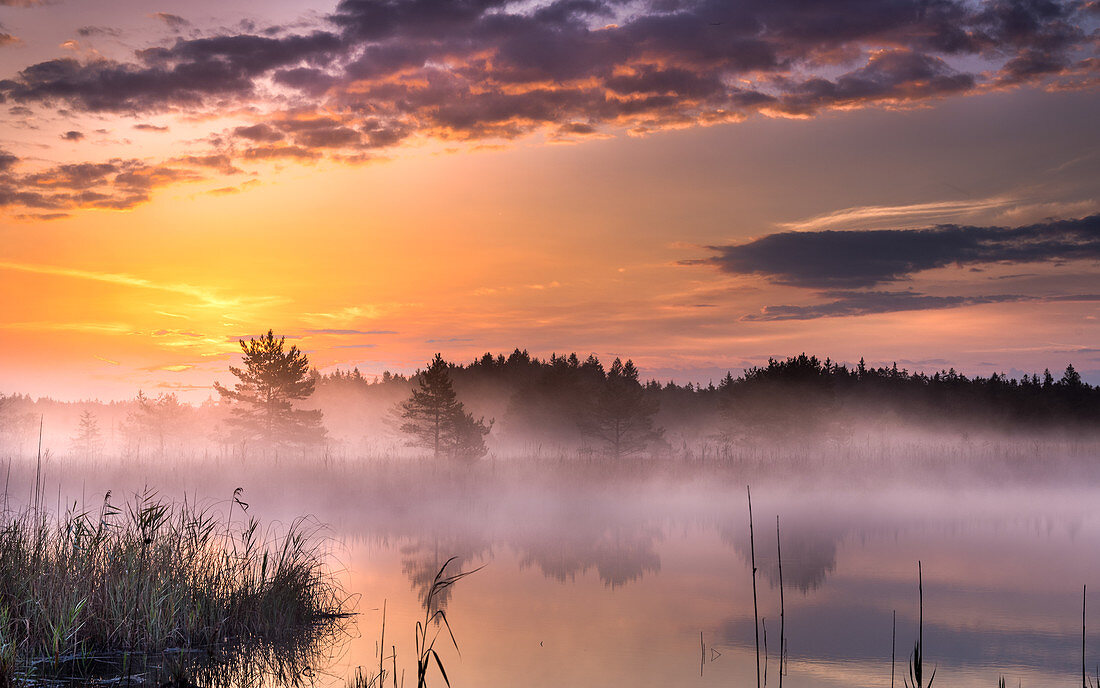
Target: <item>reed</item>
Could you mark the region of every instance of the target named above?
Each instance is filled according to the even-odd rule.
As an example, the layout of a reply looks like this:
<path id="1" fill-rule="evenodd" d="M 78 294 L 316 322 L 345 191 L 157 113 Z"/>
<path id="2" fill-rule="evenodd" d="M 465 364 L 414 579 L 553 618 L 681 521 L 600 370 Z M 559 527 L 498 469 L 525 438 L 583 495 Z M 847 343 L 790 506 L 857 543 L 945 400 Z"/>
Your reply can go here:
<path id="1" fill-rule="evenodd" d="M 459 557 L 450 557 L 435 575 L 424 602 L 425 615 L 423 620 L 417 620 L 415 627 L 415 640 L 418 688 L 426 688 L 430 668 L 434 663 L 446 685 L 450 687 L 450 681 L 441 657 L 434 647 L 441 632 L 445 630 L 455 650 L 460 650 L 444 610 L 438 607 L 441 593 L 465 577 L 480 570 L 483 566 L 472 570 L 448 575 L 445 569 Z M 398 686 L 397 679 L 396 646 L 392 648 L 392 673 L 384 667 L 385 607 L 384 602 L 378 671 L 365 672 L 360 665 L 346 684 L 347 688 L 383 688 L 386 684 L 388 673 L 394 687 Z"/>
<path id="2" fill-rule="evenodd" d="M 752 571 L 752 580 L 754 611 L 754 627 L 756 639 L 756 666 L 757 688 L 761 688 L 760 647 L 760 626 L 758 608 L 756 576 L 757 578 L 757 568 L 755 562 L 755 554 L 753 524 L 751 500 L 751 491 L 748 485 L 746 486 L 749 516 L 750 540 L 750 560 Z"/>
<path id="3" fill-rule="evenodd" d="M 425 688 L 428 671 L 433 660 L 446 684 L 450 687 L 450 682 L 441 659 L 435 648 L 435 643 L 441 631 L 445 629 L 456 651 L 460 650 L 444 610 L 440 608 L 433 608 L 438 597 L 447 589 L 463 578 L 479 570 L 483 567 L 450 575 L 445 574 L 447 567 L 458 557 L 451 557 L 442 566 L 433 581 L 425 601 L 425 617 L 423 622 L 418 621 L 416 625 L 416 640 L 418 688 Z"/>
<path id="4" fill-rule="evenodd" d="M 229 524 L 230 536 L 212 510 L 186 501 L 171 503 L 148 491 L 120 507 L 112 504 L 109 491 L 97 512 L 77 511 L 75 505 L 64 514 L 49 515 L 39 509 L 0 515 L 0 673 L 10 681 L 17 673 L 117 653 L 155 653 L 171 648 L 209 647 L 229 641 L 260 640 L 274 642 L 336 626 L 346 616 L 346 597 L 328 569 L 317 526 L 306 519 L 295 520 L 284 533 L 262 533 L 256 519 Z"/>
<path id="5" fill-rule="evenodd" d="M 777 542 L 778 576 L 780 607 L 780 648 L 779 671 L 779 687 L 782 688 L 784 675 L 786 671 L 787 645 L 785 633 L 785 609 L 783 579 L 782 558 L 782 554 L 780 532 L 780 518 L 778 514 L 776 518 L 777 529 L 776 527 Z"/>
<path id="6" fill-rule="evenodd" d="M 931 688 L 936 671 L 934 667 L 926 685 L 923 681 L 924 677 L 923 616 L 923 591 L 921 561 L 918 561 L 918 584 L 919 606 L 918 629 L 918 639 L 915 644 L 909 663 L 909 678 L 905 680 L 906 688 Z"/>

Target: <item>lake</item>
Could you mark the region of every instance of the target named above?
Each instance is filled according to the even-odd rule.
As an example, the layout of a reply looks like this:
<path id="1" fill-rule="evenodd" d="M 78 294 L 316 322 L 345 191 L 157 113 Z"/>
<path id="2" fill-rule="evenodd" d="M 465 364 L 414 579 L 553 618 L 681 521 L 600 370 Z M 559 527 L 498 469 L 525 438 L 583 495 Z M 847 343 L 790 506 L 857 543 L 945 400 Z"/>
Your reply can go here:
<path id="1" fill-rule="evenodd" d="M 356 666 L 377 667 L 384 604 L 386 668 L 396 645 L 398 684 L 415 685 L 414 628 L 434 576 L 451 556 L 448 572 L 481 568 L 446 591 L 442 603 L 462 653 L 456 652 L 444 632 L 436 646 L 453 685 L 486 688 L 521 686 L 745 686 L 756 681 L 753 598 L 746 485 L 752 483 L 762 670 L 770 686 L 779 684 L 780 611 L 775 518 L 779 516 L 787 651 L 785 684 L 792 686 L 890 686 L 893 633 L 895 685 L 900 686 L 918 630 L 918 560 L 923 570 L 925 671 L 936 668 L 935 686 L 993 686 L 1003 674 L 1009 685 L 1080 685 L 1082 585 L 1096 591 L 1087 611 L 1087 661 L 1091 675 L 1100 659 L 1100 490 L 1091 478 L 1078 480 L 888 479 L 743 474 L 737 467 L 700 471 L 608 471 L 585 464 L 512 468 L 500 461 L 471 468 L 436 468 L 402 461 L 280 465 L 266 469 L 231 461 L 123 464 L 103 460 L 96 471 L 62 481 L 62 499 L 90 499 L 108 483 L 118 492 L 160 483 L 165 491 L 227 501 L 233 487 L 241 486 L 252 516 L 281 522 L 306 512 L 326 524 L 336 567 L 359 615 L 351 631 L 311 673 L 320 685 L 343 685 Z M 46 477 L 73 476 L 77 470 L 58 464 Z"/>

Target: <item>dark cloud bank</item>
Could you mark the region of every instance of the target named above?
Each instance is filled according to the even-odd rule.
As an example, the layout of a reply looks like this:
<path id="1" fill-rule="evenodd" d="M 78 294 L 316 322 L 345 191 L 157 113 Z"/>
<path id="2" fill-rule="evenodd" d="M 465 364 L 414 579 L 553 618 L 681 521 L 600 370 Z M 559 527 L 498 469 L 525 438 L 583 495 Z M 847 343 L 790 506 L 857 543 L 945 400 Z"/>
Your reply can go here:
<path id="1" fill-rule="evenodd" d="M 773 233 L 744 244 L 708 247 L 718 254 L 710 259 L 684 261 L 688 264 L 711 264 L 728 273 L 760 275 L 772 283 L 815 290 L 827 301 L 811 305 L 769 305 L 759 313 L 744 316 L 749 321 L 798 320 L 916 310 L 939 309 L 983 304 L 1025 301 L 1100 301 L 1097 294 L 1073 294 L 1053 296 L 1002 294 L 971 296 L 934 296 L 911 291 L 870 290 L 866 288 L 906 279 L 921 271 L 953 265 L 972 266 L 995 264 L 1058 263 L 1074 260 L 1100 260 L 1100 214 L 1079 219 L 1057 220 L 1012 228 L 945 225 L 916 230 L 822 231 Z"/>
<path id="2" fill-rule="evenodd" d="M 914 104 L 945 96 L 1031 83 L 1054 89 L 1095 86 L 1100 67 L 1094 30 L 1100 19 L 1096 4 L 1076 1 L 842 0 L 809 3 L 795 0 L 642 0 L 560 0 L 533 7 L 497 0 L 343 0 L 315 30 L 293 33 L 278 28 L 177 39 L 169 45 L 138 50 L 130 61 L 56 59 L 31 65 L 0 81 L 0 98 L 10 106 L 44 105 L 97 113 L 195 112 L 258 103 L 267 115 L 220 134 L 211 145 L 240 160 L 339 158 L 360 159 L 415 134 L 449 138 L 513 137 L 534 131 L 575 138 L 618 127 L 643 132 L 676 125 L 732 121 L 757 113 L 805 116 L 835 107 Z M 22 178 L 7 176 L 0 202 L 19 205 L 21 195 L 42 192 Z"/>
<path id="3" fill-rule="evenodd" d="M 833 231 L 787 232 L 768 235 L 745 244 L 709 247 L 719 254 L 708 261 L 726 272 L 737 274 L 758 274 L 777 284 L 817 289 L 860 288 L 900 280 L 920 271 L 954 265 L 1049 262 L 1084 259 L 1100 260 L 1100 214 L 1079 219 L 1052 221 L 1013 228 L 942 225 L 927 229 L 909 230 Z"/>

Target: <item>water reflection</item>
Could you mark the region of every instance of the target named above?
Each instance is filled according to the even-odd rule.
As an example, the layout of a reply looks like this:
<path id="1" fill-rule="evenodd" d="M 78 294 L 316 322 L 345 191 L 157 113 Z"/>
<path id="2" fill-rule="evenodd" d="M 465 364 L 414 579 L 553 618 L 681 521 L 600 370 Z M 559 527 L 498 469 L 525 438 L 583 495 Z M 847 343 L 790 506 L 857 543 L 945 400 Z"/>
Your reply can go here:
<path id="1" fill-rule="evenodd" d="M 783 581 L 787 589 L 794 589 L 806 594 L 821 587 L 829 574 L 836 570 L 837 545 L 847 534 L 848 530 L 828 520 L 820 519 L 809 521 L 802 519 L 794 520 L 788 518 L 782 522 Z M 757 567 L 762 579 L 775 589 L 779 584 L 779 561 L 775 531 L 761 527 L 755 553 Z M 725 523 L 718 528 L 722 542 L 735 550 L 744 564 L 749 566 L 750 556 L 748 527 L 746 523 Z"/>
<path id="2" fill-rule="evenodd" d="M 888 685 L 892 648 L 901 674 L 916 635 L 916 560 L 925 561 L 925 648 L 930 662 L 955 685 L 987 685 L 1004 675 L 1040 685 L 1070 677 L 1080 666 L 1080 584 L 1097 580 L 1100 528 L 1091 491 L 1008 494 L 978 490 L 949 495 L 892 493 L 858 501 L 850 494 L 761 492 L 760 521 L 772 525 L 755 530 L 761 613 L 773 645 L 778 637 L 778 577 L 773 517 L 782 513 L 783 569 L 791 680 L 801 685 Z M 595 628 L 611 639 L 628 623 L 638 643 L 628 662 L 601 668 L 587 685 L 660 685 L 646 677 L 661 675 L 675 684 L 688 681 L 686 662 L 693 655 L 701 685 L 718 685 L 742 674 L 754 640 L 746 511 L 733 488 L 668 495 L 625 501 L 604 490 L 567 494 L 568 509 L 548 509 L 546 494 L 536 503 L 484 496 L 470 517 L 448 522 L 441 530 L 465 532 L 465 537 L 412 538 L 400 546 L 403 575 L 421 591 L 448 555 L 457 554 L 472 566 L 491 558 L 487 587 L 501 608 L 536 610 L 545 635 L 591 626 L 593 635 L 579 651 L 622 654 L 625 643 L 603 645 Z M 453 590 L 457 619 L 476 616 L 477 642 L 494 646 L 516 631 L 510 616 L 485 613 L 489 591 L 477 589 L 476 578 Z M 699 631 L 720 655 L 700 679 L 698 673 Z M 471 666 L 467 675 L 486 685 L 512 685 Z M 550 651 L 539 645 L 515 650 L 529 662 Z M 1090 634 L 1086 652 L 1100 658 L 1100 642 Z M 897 611 L 897 647 L 891 648 L 891 619 Z M 538 585 L 527 575 L 533 571 L 547 583 Z M 374 538 L 393 537 L 380 529 Z M 602 598 L 590 584 L 606 590 Z M 546 601 L 532 607 L 531 597 Z M 419 565 L 408 563 L 414 551 Z M 1090 623 L 1100 625 L 1093 610 Z"/>
<path id="3" fill-rule="evenodd" d="M 357 665 L 377 665 L 382 601 L 387 600 L 387 652 L 397 645 L 399 669 L 410 668 L 412 631 L 433 578 L 447 559 L 458 556 L 456 571 L 490 565 L 447 591 L 444 603 L 462 647 L 462 658 L 445 658 L 453 685 L 485 687 L 747 685 L 753 676 L 753 608 L 743 476 L 728 475 L 705 480 L 527 473 L 476 467 L 457 476 L 445 471 L 348 465 L 327 468 L 282 466 L 259 479 L 248 467 L 216 466 L 204 471 L 151 467 L 130 476 L 138 485 L 175 483 L 198 495 L 222 495 L 226 485 L 243 485 L 256 513 L 266 519 L 312 512 L 341 542 L 348 592 L 361 594 L 359 633 L 330 673 L 346 678 Z M 929 662 L 938 666 L 937 685 L 992 686 L 1003 672 L 1010 684 L 1043 685 L 1066 683 L 1080 670 L 1080 585 L 1100 591 L 1100 491 L 1090 485 L 902 485 L 792 484 L 758 482 L 753 485 L 760 609 L 773 644 L 778 633 L 778 575 L 774 523 L 781 516 L 791 686 L 889 685 L 891 617 L 896 609 L 899 675 L 916 636 L 916 561 L 923 560 L 925 577 L 925 643 Z M 699 676 L 700 633 L 721 655 Z M 1100 658 L 1100 634 L 1089 630 L 1085 647 L 1090 667 Z M 1088 629 L 1100 628 L 1099 602 L 1088 609 Z"/>
<path id="4" fill-rule="evenodd" d="M 201 686 L 212 688 L 264 688 L 270 686 L 286 686 L 295 688 L 316 685 L 319 669 L 332 664 L 334 654 L 348 637 L 342 628 L 305 629 L 297 639 L 276 643 L 252 639 L 199 649 L 175 649 L 153 654 L 120 653 L 103 656 L 71 656 L 58 663 L 46 659 L 35 663 L 33 677 L 27 677 L 28 685 L 142 685 L 186 687 Z"/>
<path id="5" fill-rule="evenodd" d="M 514 540 L 510 544 L 521 553 L 520 567 L 524 569 L 534 566 L 545 576 L 563 583 L 574 581 L 590 569 L 594 568 L 600 581 L 606 586 L 613 589 L 641 579 L 646 574 L 659 573 L 662 561 L 654 546 L 664 538 L 664 533 L 656 526 L 635 523 L 633 527 L 621 524 L 603 529 L 597 522 L 579 531 L 573 530 L 566 533 L 553 533 L 541 538 Z"/>
<path id="6" fill-rule="evenodd" d="M 492 553 L 488 540 L 454 536 L 431 536 L 412 540 L 399 546 L 402 571 L 407 577 L 421 604 L 427 604 L 429 595 L 438 575 L 444 564 L 451 560 L 450 571 L 469 570 L 477 566 L 471 562 L 482 562 Z M 432 611 L 446 608 L 447 604 L 454 592 L 454 587 L 449 586 L 436 590 L 432 598 Z"/>

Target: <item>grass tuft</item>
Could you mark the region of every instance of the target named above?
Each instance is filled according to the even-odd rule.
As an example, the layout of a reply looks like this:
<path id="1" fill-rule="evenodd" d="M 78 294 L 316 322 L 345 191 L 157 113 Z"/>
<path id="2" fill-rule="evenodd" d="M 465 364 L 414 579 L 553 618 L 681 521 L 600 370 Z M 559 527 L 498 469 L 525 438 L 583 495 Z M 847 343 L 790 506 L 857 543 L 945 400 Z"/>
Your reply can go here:
<path id="1" fill-rule="evenodd" d="M 334 630 L 346 613 L 346 597 L 328 569 L 317 526 L 305 519 L 295 520 L 283 533 L 263 532 L 254 517 L 240 523 L 223 523 L 210 509 L 187 502 L 168 502 L 148 490 L 120 507 L 112 504 L 109 491 L 98 511 L 78 511 L 75 507 L 54 516 L 33 510 L 0 514 L 0 688 L 18 676 L 115 654 L 150 653 L 252 641 L 271 643 L 289 641 L 327 629 Z"/>

